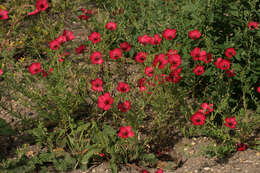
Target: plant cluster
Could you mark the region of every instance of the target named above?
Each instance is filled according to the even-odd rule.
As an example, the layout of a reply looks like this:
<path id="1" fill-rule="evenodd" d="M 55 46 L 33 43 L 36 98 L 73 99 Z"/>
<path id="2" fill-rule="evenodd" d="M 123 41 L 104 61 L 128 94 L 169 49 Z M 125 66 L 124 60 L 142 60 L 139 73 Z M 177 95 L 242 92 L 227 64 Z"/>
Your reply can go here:
<path id="1" fill-rule="evenodd" d="M 119 164 L 134 163 L 144 166 L 156 167 L 157 159 L 154 152 L 175 144 L 169 142 L 180 132 L 186 137 L 199 136 L 208 136 L 216 141 L 217 146 L 205 152 L 212 156 L 224 157 L 235 151 L 242 151 L 248 148 L 260 149 L 255 133 L 259 130 L 260 114 L 259 98 L 260 94 L 259 78 L 260 72 L 260 34 L 258 26 L 260 14 L 259 3 L 255 0 L 246 2 L 237 0 L 196 0 L 182 1 L 160 0 L 155 1 L 145 0 L 122 1 L 117 0 L 101 1 L 97 0 L 95 9 L 79 8 L 77 2 L 37 0 L 35 6 L 31 6 L 33 0 L 28 0 L 28 7 L 35 8 L 34 11 L 18 7 L 22 4 L 12 2 L 8 8 L 0 8 L 1 27 L 5 28 L 0 32 L 0 74 L 1 80 L 0 107 L 20 120 L 20 129 L 33 137 L 33 142 L 47 150 L 30 159 L 21 150 L 20 159 L 14 163 L 7 160 L 2 165 L 3 169 L 23 170 L 26 166 L 20 166 L 14 169 L 15 165 L 28 165 L 25 171 L 46 170 L 46 163 L 50 164 L 60 171 L 79 168 L 86 169 L 96 162 L 109 161 L 113 172 L 117 172 Z M 2 97 L 19 100 L 21 105 L 35 111 L 36 119 L 13 109 L 11 105 L 1 100 Z M 78 39 L 80 33 L 73 31 L 71 24 L 66 28 L 67 18 L 77 21 L 84 30 L 85 37 Z M 0 135 L 9 135 L 14 134 L 13 130 L 4 120 L 0 119 Z M 72 10 L 76 18 L 69 16 Z M 163 169 L 158 169 L 156 173 L 162 173 Z M 91 3 L 86 0 L 85 5 Z M 12 6 L 17 7 L 9 11 Z"/>

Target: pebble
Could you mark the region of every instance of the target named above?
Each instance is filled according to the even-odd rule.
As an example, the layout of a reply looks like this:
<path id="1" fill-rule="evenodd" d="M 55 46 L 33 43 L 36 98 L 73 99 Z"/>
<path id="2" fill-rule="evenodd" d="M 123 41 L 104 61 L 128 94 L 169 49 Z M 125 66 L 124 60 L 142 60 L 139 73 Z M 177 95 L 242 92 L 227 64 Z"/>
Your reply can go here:
<path id="1" fill-rule="evenodd" d="M 207 171 L 211 169 L 209 167 L 205 167 L 205 168 L 203 169 Z"/>
<path id="2" fill-rule="evenodd" d="M 195 145 L 197 143 L 193 142 L 192 141 L 191 145 Z"/>

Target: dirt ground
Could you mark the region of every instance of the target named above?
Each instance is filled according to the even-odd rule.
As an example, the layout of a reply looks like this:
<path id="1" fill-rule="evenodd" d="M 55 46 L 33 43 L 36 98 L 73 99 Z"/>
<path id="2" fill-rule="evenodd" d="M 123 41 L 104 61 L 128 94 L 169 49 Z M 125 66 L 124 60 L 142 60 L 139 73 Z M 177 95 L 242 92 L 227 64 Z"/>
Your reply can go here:
<path id="1" fill-rule="evenodd" d="M 220 161 L 215 158 L 209 158 L 202 154 L 203 149 L 213 142 L 205 137 L 199 137 L 190 139 L 184 138 L 178 143 L 174 147 L 168 154 L 174 158 L 182 158 L 178 162 L 183 162 L 178 168 L 178 164 L 176 161 L 159 161 L 157 167 L 163 169 L 165 173 L 260 173 L 260 152 L 253 150 L 249 149 L 245 151 L 236 152 L 229 158 Z M 86 171 L 77 170 L 68 172 L 66 173 L 112 173 L 108 163 L 106 162 L 101 164 L 93 167 Z M 147 168 L 139 167 L 135 165 L 127 165 L 122 167 L 119 173 L 140 173 L 144 169 L 148 170 L 151 173 L 153 173 L 157 170 L 153 168 Z"/>

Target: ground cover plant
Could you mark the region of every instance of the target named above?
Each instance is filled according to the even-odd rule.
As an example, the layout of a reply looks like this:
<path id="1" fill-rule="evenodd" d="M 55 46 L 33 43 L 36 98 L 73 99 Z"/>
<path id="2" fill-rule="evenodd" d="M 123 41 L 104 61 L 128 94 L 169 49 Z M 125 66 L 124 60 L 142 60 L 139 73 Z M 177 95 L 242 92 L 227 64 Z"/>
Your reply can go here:
<path id="1" fill-rule="evenodd" d="M 134 164 L 145 167 L 156 167 L 162 151 L 173 146 L 180 137 L 208 136 L 218 144 L 207 149 L 205 153 L 212 157 L 216 156 L 221 159 L 228 156 L 232 153 L 250 148 L 260 150 L 258 134 L 260 129 L 260 106 L 259 102 L 260 92 L 260 35 L 258 23 L 260 16 L 259 2 L 255 0 L 248 1 L 234 0 L 191 0 L 183 1 L 161 0 L 134 0 L 130 1 L 120 0 L 95 1 L 85 0 L 72 1 L 66 0 L 35 0 L 13 1 L 1 0 L 0 13 L 0 100 L 0 107 L 19 122 L 13 128 L 4 119 L 0 118 L 0 136 L 12 140 L 14 136 L 22 135 L 25 141 L 41 147 L 36 155 L 29 155 L 24 151 L 29 145 L 24 145 L 16 150 L 18 159 L 13 160 L 1 155 L 0 171 L 27 172 L 40 171 L 45 172 L 51 167 L 57 171 L 65 171 L 75 169 L 85 170 L 98 163 L 108 161 L 113 172 L 118 172 L 119 165 Z M 8 100 L 17 100 L 18 106 L 14 107 Z M 157 172 L 164 172 L 159 167 Z"/>

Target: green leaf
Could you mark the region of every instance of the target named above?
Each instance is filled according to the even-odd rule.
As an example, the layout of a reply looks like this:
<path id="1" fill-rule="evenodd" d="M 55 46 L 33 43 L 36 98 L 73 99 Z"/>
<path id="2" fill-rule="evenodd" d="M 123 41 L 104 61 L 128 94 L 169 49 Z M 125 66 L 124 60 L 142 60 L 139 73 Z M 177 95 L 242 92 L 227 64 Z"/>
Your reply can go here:
<path id="1" fill-rule="evenodd" d="M 112 169 L 112 173 L 117 173 L 118 171 L 117 165 L 115 163 L 111 162 L 110 163 L 110 168 Z"/>
<path id="2" fill-rule="evenodd" d="M 0 135 L 4 136 L 15 135 L 16 134 L 15 129 L 14 131 L 11 127 L 4 119 L 0 118 Z"/>
<path id="3" fill-rule="evenodd" d="M 81 161 L 82 164 L 88 164 L 90 158 L 94 156 L 96 154 L 100 153 L 102 150 L 102 148 L 99 148 L 97 144 L 95 144 L 93 145 L 88 148 L 86 153 L 83 157 Z"/>

